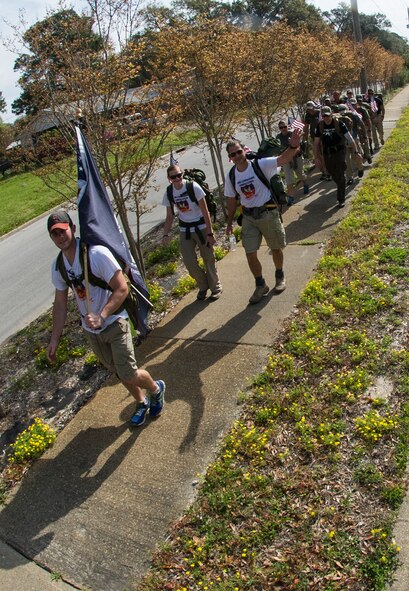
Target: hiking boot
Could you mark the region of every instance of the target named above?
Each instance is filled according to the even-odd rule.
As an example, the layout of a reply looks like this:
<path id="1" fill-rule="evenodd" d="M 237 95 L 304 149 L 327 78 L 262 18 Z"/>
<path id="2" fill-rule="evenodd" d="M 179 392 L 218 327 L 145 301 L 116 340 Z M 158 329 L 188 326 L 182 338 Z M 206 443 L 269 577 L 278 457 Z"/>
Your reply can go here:
<path id="1" fill-rule="evenodd" d="M 258 303 L 269 291 L 269 288 L 267 284 L 262 285 L 264 286 L 256 286 L 255 290 L 251 297 L 249 299 L 249 303 L 252 304 Z"/>
<path id="2" fill-rule="evenodd" d="M 364 171 L 362 170 L 358 170 L 358 177 L 361 178 L 363 177 Z"/>
<path id="3" fill-rule="evenodd" d="M 223 291 L 222 287 L 220 285 L 220 287 L 213 291 L 212 291 L 209 299 L 213 301 L 219 299 Z"/>
<path id="4" fill-rule="evenodd" d="M 274 291 L 277 293 L 279 293 L 283 292 L 286 288 L 286 283 L 285 278 L 284 276 L 280 277 L 277 277 L 276 275 L 276 282 L 274 287 Z"/>
<path id="5" fill-rule="evenodd" d="M 162 380 L 157 380 L 156 383 L 160 390 L 158 393 L 151 394 L 150 409 L 150 414 L 151 418 L 156 418 L 161 414 L 164 404 L 164 396 L 166 388 L 165 382 Z"/>
<path id="6" fill-rule="evenodd" d="M 303 194 L 306 195 L 309 193 L 309 186 L 308 184 L 304 184 L 303 189 Z"/>
<path id="7" fill-rule="evenodd" d="M 145 402 L 138 402 L 136 408 L 135 412 L 130 421 L 132 426 L 140 426 L 144 424 L 146 418 L 146 414 L 148 413 L 150 406 L 149 400 L 145 397 Z"/>
<path id="8" fill-rule="evenodd" d="M 204 300 L 206 298 L 207 290 L 207 289 L 205 290 L 200 290 L 197 294 L 196 299 L 199 300 Z"/>

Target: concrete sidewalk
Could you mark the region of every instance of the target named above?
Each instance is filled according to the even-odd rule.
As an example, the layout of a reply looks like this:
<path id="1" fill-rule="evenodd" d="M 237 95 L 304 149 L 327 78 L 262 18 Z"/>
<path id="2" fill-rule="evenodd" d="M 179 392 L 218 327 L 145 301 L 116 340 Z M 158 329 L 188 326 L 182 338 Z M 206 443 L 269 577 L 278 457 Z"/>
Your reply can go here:
<path id="1" fill-rule="evenodd" d="M 198 481 L 217 452 L 218 443 L 239 413 L 237 395 L 264 366 L 285 319 L 290 316 L 302 290 L 313 274 L 323 246 L 349 208 L 337 210 L 334 183 L 320 183 L 316 172 L 310 179 L 311 194 L 298 200 L 284 215 L 289 245 L 285 251 L 286 291 L 279 296 L 271 293 L 255 306 L 247 306 L 253 283 L 241 245 L 218 264 L 224 291 L 222 297 L 214 302 L 197 302 L 194 293 L 187 295 L 153 332 L 136 353 L 140 365 L 167 382 L 166 406 L 162 417 L 136 430 L 127 427 L 134 405 L 124 388 L 112 380 L 83 408 L 59 435 L 55 445 L 36 463 L 0 514 L 1 587 L 3 591 L 47 591 L 85 587 L 94 591 L 122 591 L 135 585 L 149 568 L 151 552 L 165 537 L 169 523 L 179 518 L 193 500 Z M 409 102 L 408 86 L 388 104 L 385 127 L 387 134 Z M 260 252 L 266 279 L 271 287 L 274 283 L 274 271 L 268 250 L 264 245 Z M 52 581 L 50 575 L 37 565 L 62 576 L 66 583 Z M 349 190 L 347 204 L 354 193 Z"/>

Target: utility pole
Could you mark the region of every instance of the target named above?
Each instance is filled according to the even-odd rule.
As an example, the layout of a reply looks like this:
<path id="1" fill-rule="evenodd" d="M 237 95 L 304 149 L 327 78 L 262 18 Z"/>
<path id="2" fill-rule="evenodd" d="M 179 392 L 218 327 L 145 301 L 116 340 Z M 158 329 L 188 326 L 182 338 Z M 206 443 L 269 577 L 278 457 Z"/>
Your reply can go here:
<path id="1" fill-rule="evenodd" d="M 351 6 L 352 18 L 353 30 L 354 38 L 356 43 L 362 45 L 362 36 L 360 24 L 357 0 L 351 0 Z M 365 65 L 364 65 L 360 73 L 360 81 L 361 93 L 365 94 L 367 90 L 367 79 Z"/>

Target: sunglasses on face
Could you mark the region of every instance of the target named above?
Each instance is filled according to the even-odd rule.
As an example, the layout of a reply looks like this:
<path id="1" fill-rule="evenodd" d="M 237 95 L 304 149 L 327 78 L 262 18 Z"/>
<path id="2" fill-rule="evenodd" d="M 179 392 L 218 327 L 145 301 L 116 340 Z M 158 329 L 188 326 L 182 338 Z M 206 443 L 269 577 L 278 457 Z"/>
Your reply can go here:
<path id="1" fill-rule="evenodd" d="M 170 175 L 169 174 L 169 179 L 171 180 L 175 180 L 183 178 L 182 177 L 182 173 L 176 173 L 178 174 Z"/>
<path id="2" fill-rule="evenodd" d="M 285 129 L 287 129 L 287 126 L 280 126 L 279 128 L 280 130 Z"/>
<path id="3" fill-rule="evenodd" d="M 234 152 L 229 153 L 229 158 L 232 158 L 243 153 L 243 149 L 239 149 Z"/>

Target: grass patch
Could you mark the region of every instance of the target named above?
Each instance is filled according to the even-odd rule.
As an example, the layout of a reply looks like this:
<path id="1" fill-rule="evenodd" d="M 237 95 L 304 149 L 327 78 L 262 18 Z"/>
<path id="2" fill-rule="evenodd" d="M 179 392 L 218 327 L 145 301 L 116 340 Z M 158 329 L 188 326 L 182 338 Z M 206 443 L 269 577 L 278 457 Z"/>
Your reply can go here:
<path id="1" fill-rule="evenodd" d="M 407 488 L 404 474 L 409 448 L 408 374 L 409 358 L 404 345 L 404 331 L 398 328 L 407 321 L 407 308 L 401 300 L 407 286 L 407 230 L 409 215 L 409 187 L 407 179 L 407 156 L 401 149 L 409 143 L 409 113 L 407 109 L 380 154 L 376 164 L 359 188 L 347 217 L 338 226 L 312 280 L 307 284 L 293 318 L 288 322 L 266 366 L 242 398 L 242 413 L 222 442 L 216 461 L 208 468 L 196 500 L 187 514 L 174 525 L 162 550 L 156 553 L 152 570 L 139 586 L 139 591 L 175 590 L 260 591 L 267 589 L 338 591 L 381 591 L 391 579 L 399 561 L 399 549 L 392 537 L 393 523 Z M 387 400 L 369 393 L 381 376 L 394 386 Z"/>
<path id="2" fill-rule="evenodd" d="M 0 179 L 0 190 L 1 194 L 0 207 L 0 237 L 29 221 L 53 208 L 66 202 L 66 197 L 54 190 L 46 186 L 40 176 L 31 172 L 28 172 Z M 188 131 L 181 133 L 172 133 L 164 143 L 161 154 L 167 154 L 171 148 L 175 150 L 181 147 L 195 143 L 202 137 L 198 131 Z M 72 169 L 69 175 L 72 179 L 72 195 L 76 195 L 76 170 Z M 75 163 L 74 158 L 66 160 L 68 164 Z M 57 187 L 59 181 L 56 179 Z"/>

